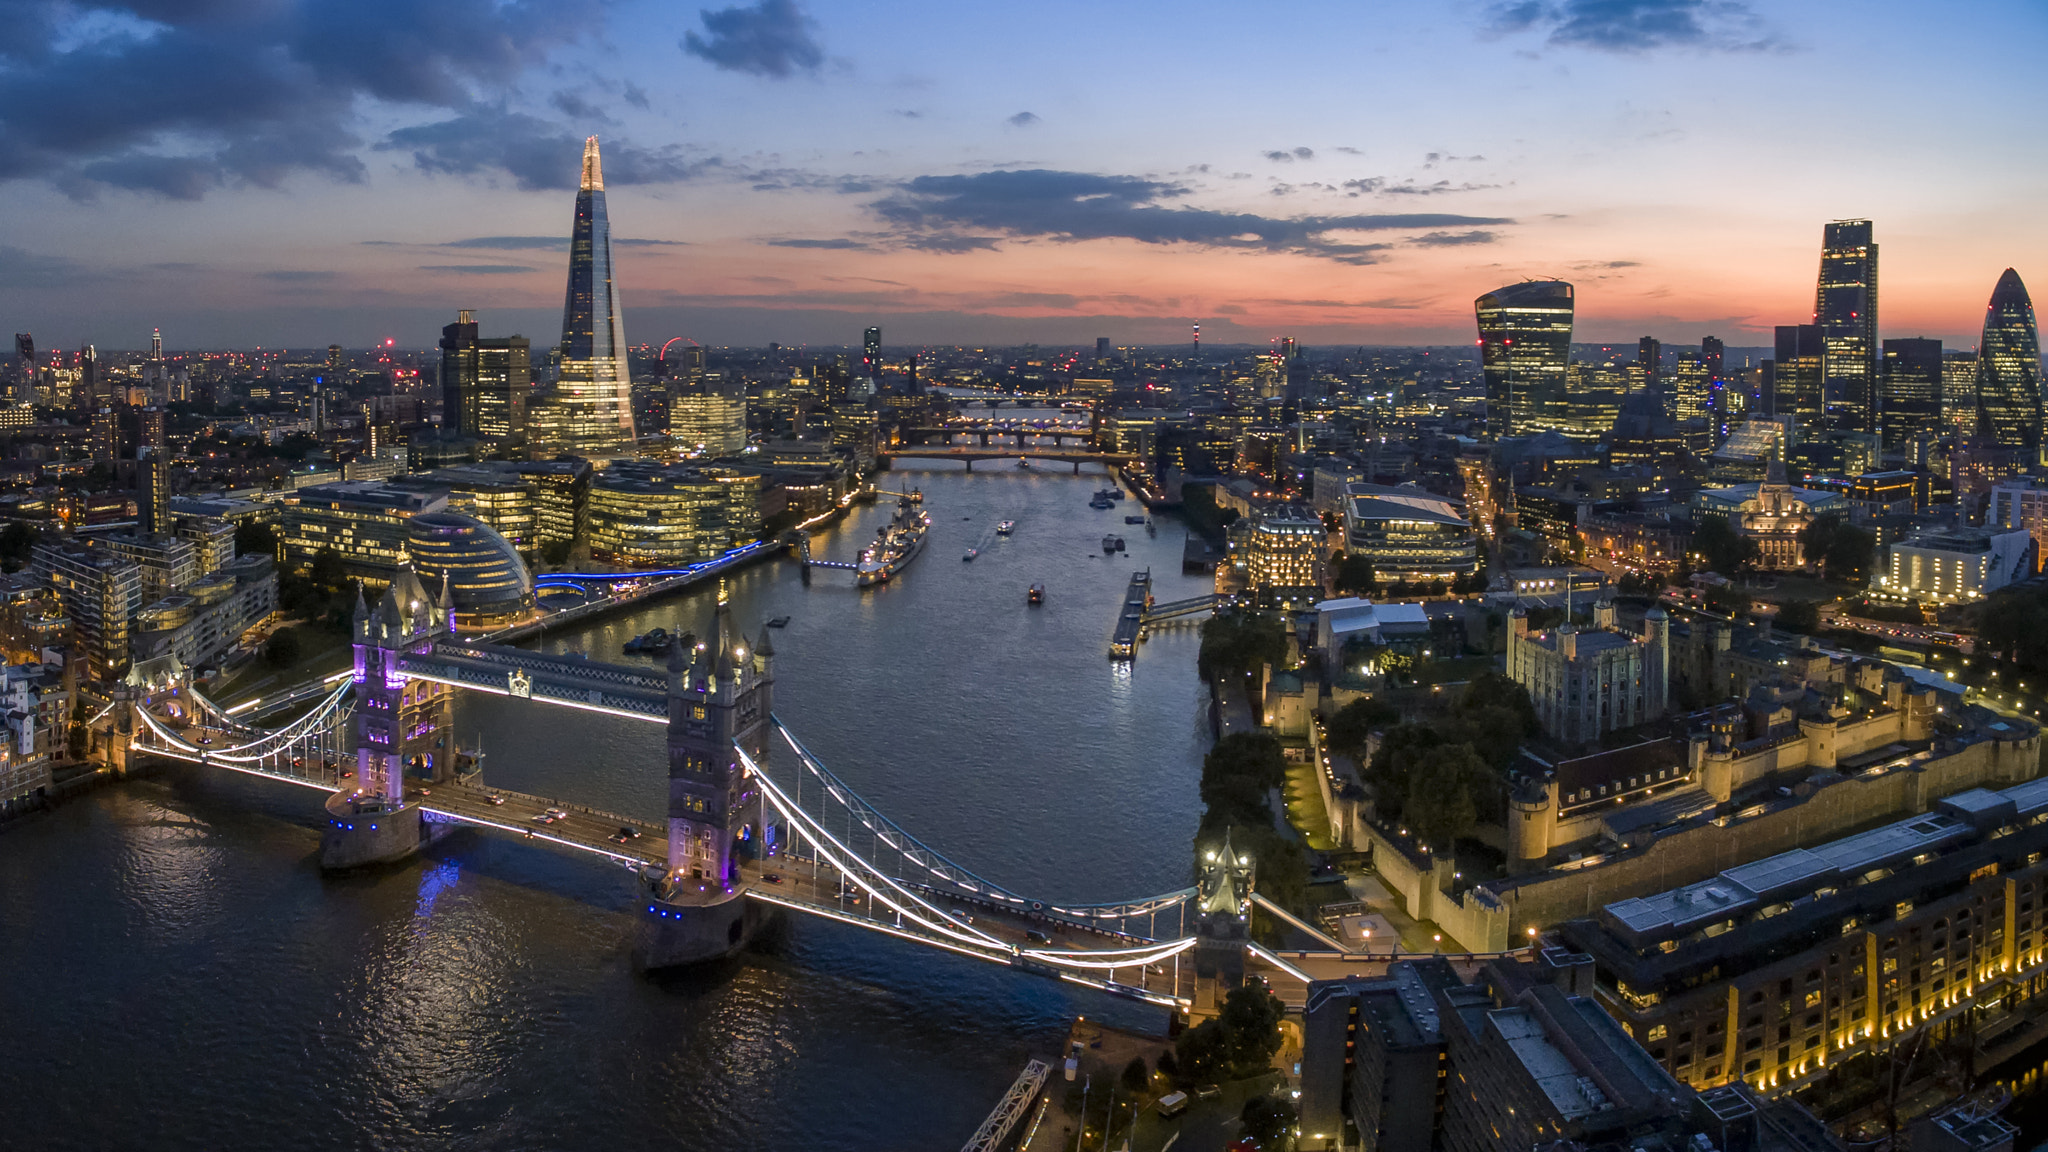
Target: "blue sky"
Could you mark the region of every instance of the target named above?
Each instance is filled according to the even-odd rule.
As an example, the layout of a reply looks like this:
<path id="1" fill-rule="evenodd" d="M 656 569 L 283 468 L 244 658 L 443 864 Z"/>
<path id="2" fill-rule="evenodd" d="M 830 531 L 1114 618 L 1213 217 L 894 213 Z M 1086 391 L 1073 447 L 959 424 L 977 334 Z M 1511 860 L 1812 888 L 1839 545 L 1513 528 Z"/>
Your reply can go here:
<path id="1" fill-rule="evenodd" d="M 549 338 L 558 322 L 566 232 L 581 137 L 601 136 L 618 250 L 629 338 L 845 344 L 871 321 L 914 343 L 1175 341 L 1197 320 L 1211 341 L 1293 335 L 1317 343 L 1469 341 L 1471 298 L 1522 276 L 1559 275 L 1579 283 L 1580 338 L 1759 341 L 1771 325 L 1807 319 L 1821 223 L 1842 216 L 1873 217 L 1883 250 L 1883 330 L 1973 345 L 1985 298 L 2002 268 L 2039 269 L 2044 152 L 2035 144 L 2048 9 L 2032 4 L 1738 3 L 1731 0 L 1563 0 L 1529 3 L 1036 4 L 1027 6 L 767 0 L 715 8 L 601 0 L 131 0 L 99 7 L 0 0 L 0 175 L 11 210 L 0 216 L 0 321 L 52 345 L 140 346 L 157 323 L 174 346 L 423 343 L 459 306 L 482 309 L 486 328 Z"/>

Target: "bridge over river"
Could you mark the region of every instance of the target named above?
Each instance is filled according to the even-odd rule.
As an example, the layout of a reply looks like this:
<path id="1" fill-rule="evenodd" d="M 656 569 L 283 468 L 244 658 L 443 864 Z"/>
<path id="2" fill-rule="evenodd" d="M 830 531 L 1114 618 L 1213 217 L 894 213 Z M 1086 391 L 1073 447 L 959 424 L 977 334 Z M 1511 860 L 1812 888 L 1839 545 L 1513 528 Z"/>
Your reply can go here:
<path id="1" fill-rule="evenodd" d="M 1192 1009 L 1252 967 L 1286 980 L 1286 970 L 1247 946 L 1252 867 L 1226 850 L 1196 887 L 1118 902 L 1077 904 L 1034 899 L 972 872 L 876 810 L 819 760 L 773 712 L 774 653 L 766 630 L 752 643 L 734 625 L 722 596 L 710 638 L 680 637 L 662 668 L 622 666 L 451 637 L 448 611 L 407 570 L 373 607 L 360 602 L 354 618 L 354 667 L 335 681 L 272 694 L 304 702 L 303 714 L 267 729 L 229 714 L 171 668 L 131 678 L 121 756 L 172 759 L 284 781 L 325 794 L 322 864 L 339 869 L 403 859 L 456 826 L 481 828 L 632 869 L 641 886 L 635 955 L 650 968 L 722 958 L 744 947 L 770 918 L 786 911 L 831 920 L 958 955 L 1175 1009 Z M 669 764 L 665 822 L 490 787 L 477 754 L 454 747 L 449 708 L 456 691 L 481 692 L 665 726 Z"/>

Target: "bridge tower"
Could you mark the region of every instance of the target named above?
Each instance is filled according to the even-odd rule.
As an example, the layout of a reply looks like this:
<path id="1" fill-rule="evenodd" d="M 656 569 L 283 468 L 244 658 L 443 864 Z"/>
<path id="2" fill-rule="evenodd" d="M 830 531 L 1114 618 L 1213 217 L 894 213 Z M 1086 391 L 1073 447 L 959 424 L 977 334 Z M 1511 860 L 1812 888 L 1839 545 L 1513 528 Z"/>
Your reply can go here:
<path id="1" fill-rule="evenodd" d="M 750 644 L 734 623 L 722 582 L 712 638 L 698 645 L 686 634 L 672 646 L 669 657 L 669 843 L 665 872 L 651 880 L 646 930 L 642 935 L 640 961 L 647 968 L 670 967 L 720 958 L 741 948 L 766 919 L 762 909 L 746 900 L 742 865 L 762 857 L 767 834 L 760 790 L 738 758 L 740 748 L 758 763 L 765 763 L 773 698 L 773 650 L 765 627 L 758 642 Z"/>
<path id="2" fill-rule="evenodd" d="M 446 776 L 453 758 L 449 730 L 451 692 L 445 685 L 408 679 L 399 664 L 409 652 L 428 650 L 448 633 L 447 588 L 438 600 L 428 594 L 410 566 L 401 567 L 373 610 L 360 592 L 352 621 L 356 707 L 357 786 L 366 794 L 355 796 L 349 788 L 337 792 L 328 802 L 329 826 L 323 834 L 322 865 L 327 868 L 346 868 L 404 858 L 418 849 L 424 831 L 417 806 L 405 803 L 405 777 L 408 769 L 437 780 Z"/>

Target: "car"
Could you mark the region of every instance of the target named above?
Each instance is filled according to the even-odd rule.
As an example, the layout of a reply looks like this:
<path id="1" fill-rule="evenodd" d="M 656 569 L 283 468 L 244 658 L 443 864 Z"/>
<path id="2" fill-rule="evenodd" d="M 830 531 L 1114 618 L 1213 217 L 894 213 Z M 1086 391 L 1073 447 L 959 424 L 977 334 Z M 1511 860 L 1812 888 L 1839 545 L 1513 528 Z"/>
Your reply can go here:
<path id="1" fill-rule="evenodd" d="M 964 925 L 971 925 L 975 922 L 973 916 L 964 910 L 957 908 L 953 908 L 949 913 L 950 917 L 955 920 Z"/>
<path id="2" fill-rule="evenodd" d="M 1037 929 L 1027 929 L 1025 933 L 1027 940 L 1040 944 L 1051 944 L 1051 937 L 1046 933 Z"/>
<path id="3" fill-rule="evenodd" d="M 638 838 L 642 835 L 638 830 L 628 826 L 620 826 L 618 830 L 618 834 L 622 839 L 627 840 Z"/>
<path id="4" fill-rule="evenodd" d="M 763 878 L 767 883 L 779 885 L 783 883 L 783 877 L 778 873 L 766 873 Z"/>
<path id="5" fill-rule="evenodd" d="M 550 812 L 543 812 L 534 815 L 532 818 L 535 822 L 545 824 L 550 824 L 554 822 L 556 818 Z"/>
<path id="6" fill-rule="evenodd" d="M 1220 1096 L 1220 1087 L 1214 1083 L 1196 1086 L 1195 1093 L 1196 1098 L 1202 1100 L 1214 1099 Z"/>
<path id="7" fill-rule="evenodd" d="M 353 778 L 354 774 L 353 770 L 345 770 L 340 773 L 340 778 L 345 779 Z"/>
<path id="8" fill-rule="evenodd" d="M 608 838 L 614 843 L 624 844 L 630 842 L 630 837 L 619 834 L 614 834 Z"/>
<path id="9" fill-rule="evenodd" d="M 557 819 L 565 819 L 570 815 L 567 811 L 557 807 L 551 807 L 545 810 L 546 814 Z"/>
<path id="10" fill-rule="evenodd" d="M 486 797 L 486 801 L 491 805 L 498 806 L 504 804 L 504 798 L 499 795 L 493 794 Z"/>

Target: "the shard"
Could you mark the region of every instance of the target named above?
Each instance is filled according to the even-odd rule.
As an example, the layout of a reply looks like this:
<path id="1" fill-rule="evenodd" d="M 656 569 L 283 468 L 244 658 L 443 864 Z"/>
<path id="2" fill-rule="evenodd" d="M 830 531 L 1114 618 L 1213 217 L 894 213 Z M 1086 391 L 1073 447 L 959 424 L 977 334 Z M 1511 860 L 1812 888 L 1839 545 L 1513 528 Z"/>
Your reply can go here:
<path id="1" fill-rule="evenodd" d="M 529 416 L 529 443 L 536 459 L 569 454 L 599 462 L 635 456 L 636 444 L 626 347 L 614 270 L 598 139 L 587 138 L 575 208 L 561 342 L 556 350 L 557 374 L 553 388 Z"/>
<path id="2" fill-rule="evenodd" d="M 1977 361 L 1980 427 L 1986 427 L 2000 447 L 2022 450 L 2030 465 L 2041 449 L 2043 423 L 2039 339 L 2035 315 L 2027 289 L 2017 272 L 2009 267 L 2000 277 L 1989 300 Z"/>

